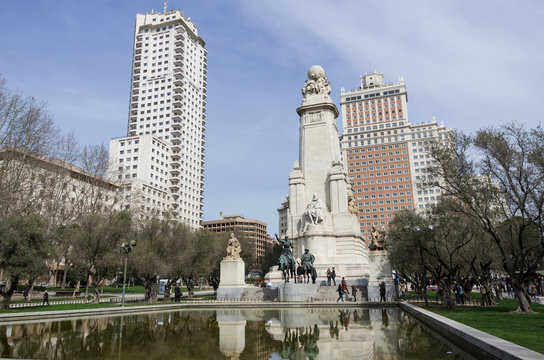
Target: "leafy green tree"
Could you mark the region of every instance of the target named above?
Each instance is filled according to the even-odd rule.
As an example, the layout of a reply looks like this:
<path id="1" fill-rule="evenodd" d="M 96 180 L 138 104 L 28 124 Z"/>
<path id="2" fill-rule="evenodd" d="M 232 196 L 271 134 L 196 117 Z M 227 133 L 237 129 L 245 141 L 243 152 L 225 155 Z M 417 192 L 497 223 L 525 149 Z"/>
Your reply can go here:
<path id="1" fill-rule="evenodd" d="M 261 271 L 263 275 L 263 276 L 269 271 L 271 267 L 277 265 L 278 263 L 279 258 L 281 254 L 282 250 L 281 246 L 277 244 L 276 243 L 273 247 L 269 248 L 267 248 L 263 257 L 261 261 Z"/>
<path id="2" fill-rule="evenodd" d="M 131 225 L 131 217 L 129 213 L 123 211 L 121 212 L 115 212 L 99 214 L 92 213 L 84 216 L 78 224 L 71 229 L 72 233 L 73 249 L 73 265 L 77 271 L 75 273 L 83 273 L 88 281 L 86 289 L 87 295 L 91 287 L 96 302 L 99 301 L 100 295 L 98 289 L 100 282 L 116 274 L 120 256 L 120 246 L 123 241 L 130 241 L 132 236 Z"/>
<path id="3" fill-rule="evenodd" d="M 462 205 L 457 210 L 476 224 L 489 235 L 497 251 L 497 256 L 502 268 L 511 279 L 518 301 L 518 312 L 531 312 L 529 297 L 526 290 L 530 282 L 534 279 L 537 268 L 542 263 L 544 255 L 544 131 L 542 127 L 529 130 L 519 125 L 512 124 L 499 127 L 480 130 L 473 136 L 468 136 L 458 133 L 453 134 L 448 147 L 434 145 L 432 152 L 435 164 L 429 171 L 429 176 L 442 179 L 438 184 L 442 187 L 444 196 L 450 196 L 458 200 Z"/>
<path id="4" fill-rule="evenodd" d="M 7 218 L 0 220 L 0 267 L 7 279 L 6 286 L 0 293 L 3 298 L 2 308 L 8 309 L 10 304 L 11 298 L 20 280 L 27 279 L 33 280 L 38 276 L 47 274 L 47 269 L 45 260 L 48 254 L 48 234 L 43 222 L 37 217 L 12 216 Z"/>

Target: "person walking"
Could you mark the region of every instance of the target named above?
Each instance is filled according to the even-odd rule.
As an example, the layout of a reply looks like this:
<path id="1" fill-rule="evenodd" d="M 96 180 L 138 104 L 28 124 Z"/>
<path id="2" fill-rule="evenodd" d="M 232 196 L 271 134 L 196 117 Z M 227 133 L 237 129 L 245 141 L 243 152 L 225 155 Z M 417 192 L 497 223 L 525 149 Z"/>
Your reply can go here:
<path id="1" fill-rule="evenodd" d="M 46 289 L 43 296 L 43 301 L 42 306 L 46 304 L 46 302 L 48 306 L 49 304 L 49 299 L 48 301 L 49 295 Z"/>
<path id="2" fill-rule="evenodd" d="M 464 304 L 464 292 L 463 288 L 461 284 L 458 285 L 459 293 L 460 302 L 463 306 Z"/>
<path id="3" fill-rule="evenodd" d="M 486 299 L 487 293 L 486 289 L 483 284 L 480 284 L 479 290 L 481 297 L 481 306 L 485 306 L 487 303 Z"/>
<path id="4" fill-rule="evenodd" d="M 28 284 L 24 287 L 23 296 L 25 301 L 28 301 L 28 299 L 27 299 L 30 287 Z"/>
<path id="5" fill-rule="evenodd" d="M 537 291 L 536 286 L 534 282 L 533 281 L 530 285 L 530 297 L 533 297 L 531 298 L 536 299 Z"/>
<path id="6" fill-rule="evenodd" d="M 406 283 L 403 281 L 401 281 L 400 286 L 401 294 L 404 302 L 406 302 Z"/>
<path id="7" fill-rule="evenodd" d="M 332 267 L 331 277 L 334 284 L 334 286 L 336 286 L 336 282 L 335 280 L 336 274 L 335 267 Z"/>
<path id="8" fill-rule="evenodd" d="M 312 277 L 311 275 L 312 280 L 312 284 L 315 284 L 316 282 L 317 276 L 317 272 L 315 268 L 316 267 L 312 268 Z"/>
<path id="9" fill-rule="evenodd" d="M 345 277 L 342 277 L 341 284 L 343 290 L 345 294 L 349 294 L 347 282 L 346 283 Z"/>
<path id="10" fill-rule="evenodd" d="M 327 286 L 331 286 L 332 273 L 330 268 L 328 268 L 326 273 L 327 281 Z"/>
<path id="11" fill-rule="evenodd" d="M 385 302 L 386 300 L 385 296 L 386 294 L 386 287 L 385 282 L 381 282 L 379 285 L 380 301 L 381 303 L 382 301 Z"/>
<path id="12" fill-rule="evenodd" d="M 175 302 L 180 302 L 181 298 L 181 294 L 182 294 L 181 290 L 180 285 L 176 283 L 174 291 L 175 297 Z"/>
<path id="13" fill-rule="evenodd" d="M 344 292 L 341 284 L 339 284 L 337 290 L 338 294 L 339 292 L 339 298 L 338 296 L 337 302 L 341 299 L 343 303 L 344 301 L 344 296 L 343 298 Z"/>
<path id="14" fill-rule="evenodd" d="M 351 288 L 351 293 L 353 296 L 354 301 L 353 299 L 354 302 L 358 301 L 356 299 L 357 289 L 355 285 L 352 285 Z"/>

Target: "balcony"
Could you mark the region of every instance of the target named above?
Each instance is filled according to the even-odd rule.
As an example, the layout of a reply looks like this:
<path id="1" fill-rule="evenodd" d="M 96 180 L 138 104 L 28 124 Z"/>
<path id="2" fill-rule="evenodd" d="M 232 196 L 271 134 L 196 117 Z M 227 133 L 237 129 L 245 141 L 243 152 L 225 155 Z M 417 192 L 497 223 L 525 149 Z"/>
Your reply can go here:
<path id="1" fill-rule="evenodd" d="M 174 100 L 174 102 L 172 103 L 174 107 L 178 107 L 181 108 L 182 104 L 180 100 Z"/>
<path id="2" fill-rule="evenodd" d="M 181 115 L 182 113 L 182 112 L 181 108 L 177 107 L 174 107 L 173 111 L 172 109 L 173 114 L 177 115 Z"/>
<path id="3" fill-rule="evenodd" d="M 135 54 L 138 54 L 136 55 L 141 54 L 142 50 L 143 49 L 139 48 L 135 50 Z"/>
<path id="4" fill-rule="evenodd" d="M 184 64 L 180 61 L 184 60 L 184 58 L 183 53 L 176 53 L 174 56 L 174 57 L 176 61 L 174 63 L 175 66 L 180 66 Z"/>
<path id="5" fill-rule="evenodd" d="M 175 136 L 181 136 L 181 130 L 179 129 L 172 129 L 171 132 L 172 135 Z"/>
<path id="6" fill-rule="evenodd" d="M 175 39 L 178 40 L 184 40 L 185 38 L 183 34 L 184 33 L 179 33 L 179 32 L 175 35 Z"/>
<path id="7" fill-rule="evenodd" d="M 179 101 L 183 99 L 182 92 L 174 92 L 173 98 L 175 99 L 173 100 Z"/>
<path id="8" fill-rule="evenodd" d="M 135 60 L 140 61 L 141 59 L 141 55 L 136 55 L 134 58 Z"/>
<path id="9" fill-rule="evenodd" d="M 182 39 L 178 39 L 176 35 L 176 41 L 174 43 L 176 47 L 183 47 L 185 44 L 184 39 L 183 41 L 183 37 Z"/>
<path id="10" fill-rule="evenodd" d="M 178 86 L 182 86 L 183 85 L 183 81 L 181 79 L 177 79 L 174 81 L 174 85 Z"/>
<path id="11" fill-rule="evenodd" d="M 140 80 L 140 76 L 139 75 L 135 75 L 133 78 L 134 81 L 139 81 Z"/>
<path id="12" fill-rule="evenodd" d="M 179 166 L 175 166 L 177 167 L 172 167 L 171 171 L 170 169 L 170 174 L 177 177 L 180 173 Z"/>

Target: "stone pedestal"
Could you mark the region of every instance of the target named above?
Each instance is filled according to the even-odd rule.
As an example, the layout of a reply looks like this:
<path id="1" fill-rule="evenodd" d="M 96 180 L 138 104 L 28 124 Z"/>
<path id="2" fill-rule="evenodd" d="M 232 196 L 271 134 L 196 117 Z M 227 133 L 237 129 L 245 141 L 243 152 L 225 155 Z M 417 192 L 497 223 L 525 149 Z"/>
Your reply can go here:
<path id="1" fill-rule="evenodd" d="M 272 267 L 271 267 L 269 271 L 265 276 L 264 278 L 267 283 L 269 283 L 271 287 L 277 287 L 284 283 L 283 275 L 281 271 L 280 272 L 277 265 Z M 289 281 L 293 281 L 295 280 L 291 280 Z"/>
<path id="2" fill-rule="evenodd" d="M 240 354 L 242 353 L 245 347 L 245 329 L 246 321 L 240 310 L 217 310 L 217 321 L 219 328 L 219 348 L 222 354 L 231 360 L 238 359 Z"/>
<path id="3" fill-rule="evenodd" d="M 224 259 L 220 264 L 220 282 L 217 294 L 217 299 L 239 299 L 242 297 L 243 289 L 247 287 L 244 280 L 245 268 L 245 264 L 243 260 L 239 259 Z"/>
<path id="4" fill-rule="evenodd" d="M 384 281 L 386 285 L 386 299 L 397 299 L 398 295 L 397 295 L 392 274 L 392 269 L 389 261 L 387 257 L 387 250 L 376 250 L 374 251 L 369 251 L 369 262 L 370 276 L 368 286 L 368 299 L 371 301 L 380 299 L 379 288 L 379 284 Z"/>
<path id="5" fill-rule="evenodd" d="M 286 302 L 311 302 L 316 297 L 318 285 L 312 284 L 304 284 L 287 283 L 279 285 L 279 301 Z"/>

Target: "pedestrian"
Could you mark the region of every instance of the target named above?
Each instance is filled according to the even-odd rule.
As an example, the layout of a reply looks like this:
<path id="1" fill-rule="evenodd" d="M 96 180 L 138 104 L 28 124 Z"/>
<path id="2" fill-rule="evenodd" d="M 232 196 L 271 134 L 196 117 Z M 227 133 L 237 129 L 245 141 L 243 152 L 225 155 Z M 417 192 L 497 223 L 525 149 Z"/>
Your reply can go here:
<path id="1" fill-rule="evenodd" d="M 337 302 L 341 299 L 343 303 L 344 301 L 344 297 L 343 299 L 344 292 L 342 287 L 343 286 L 339 284 L 337 290 L 338 294 L 339 292 L 339 298 L 338 296 Z"/>
<path id="2" fill-rule="evenodd" d="M 404 302 L 406 302 L 406 286 L 405 282 L 401 281 L 400 286 L 401 294 Z"/>
<path id="3" fill-rule="evenodd" d="M 317 276 L 317 272 L 315 268 L 312 268 L 312 284 L 315 284 L 316 282 Z"/>
<path id="4" fill-rule="evenodd" d="M 27 296 L 28 298 L 29 288 L 30 288 L 28 284 L 24 287 L 23 296 L 25 301 L 28 301 Z"/>
<path id="5" fill-rule="evenodd" d="M 49 304 L 49 299 L 48 301 L 49 295 L 46 289 L 43 296 L 43 301 L 42 306 L 46 304 L 46 302 L 48 306 Z"/>
<path id="6" fill-rule="evenodd" d="M 327 281 L 327 286 L 331 286 L 332 273 L 330 268 L 328 268 L 326 273 Z"/>
<path id="7" fill-rule="evenodd" d="M 175 302 L 180 302 L 182 293 L 181 290 L 180 285 L 176 283 L 174 291 L 175 297 Z"/>
<path id="8" fill-rule="evenodd" d="M 456 301 L 456 304 L 459 304 L 460 302 L 459 293 L 459 289 L 457 284 L 455 280 L 452 289 L 452 290 L 454 293 Z"/>
<path id="9" fill-rule="evenodd" d="M 334 286 L 336 286 L 336 282 L 335 280 L 336 274 L 335 267 L 332 267 L 331 277 L 334 284 Z"/>
<path id="10" fill-rule="evenodd" d="M 296 270 L 297 277 L 297 281 L 300 283 L 302 283 L 303 268 L 301 264 L 299 263 L 298 262 L 298 266 Z"/>
<path id="11" fill-rule="evenodd" d="M 487 303 L 486 298 L 487 292 L 485 287 L 481 283 L 479 290 L 481 297 L 481 306 L 485 306 Z"/>
<path id="12" fill-rule="evenodd" d="M 345 277 L 342 277 L 341 284 L 343 290 L 345 294 L 349 294 L 347 282 L 346 283 Z"/>
<path id="13" fill-rule="evenodd" d="M 381 282 L 379 285 L 380 301 L 381 303 L 382 301 L 385 302 L 386 300 L 385 296 L 386 294 L 386 287 L 385 282 Z"/>
<path id="14" fill-rule="evenodd" d="M 534 299 L 536 299 L 536 293 L 537 295 L 536 286 L 533 281 L 530 285 L 530 296 Z"/>
<path id="15" fill-rule="evenodd" d="M 464 292 L 463 288 L 461 284 L 458 285 L 459 293 L 460 303 L 464 305 Z"/>
<path id="16" fill-rule="evenodd" d="M 354 300 L 352 301 L 356 302 L 357 301 L 356 299 L 357 289 L 355 285 L 352 285 L 351 288 L 352 293 Z"/>

